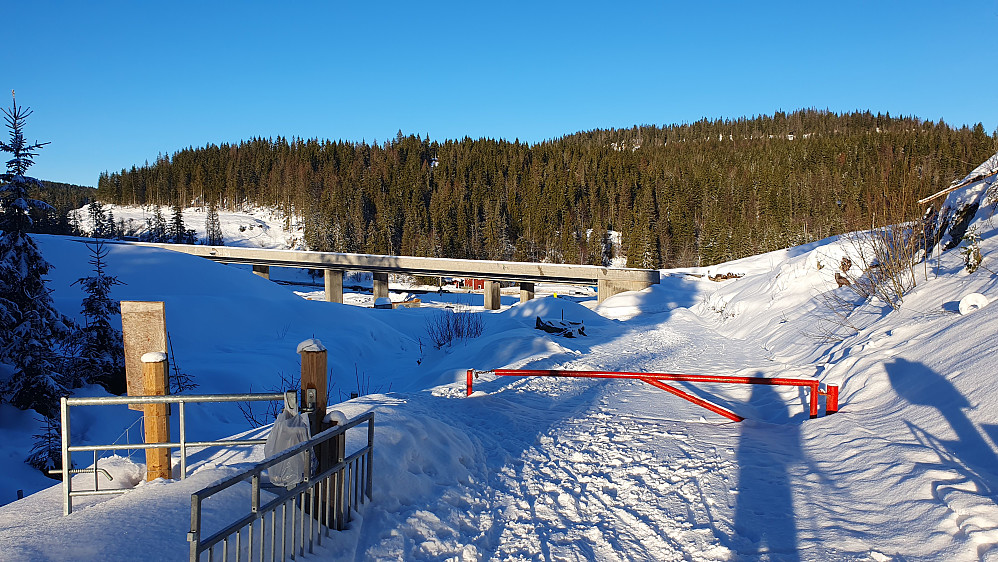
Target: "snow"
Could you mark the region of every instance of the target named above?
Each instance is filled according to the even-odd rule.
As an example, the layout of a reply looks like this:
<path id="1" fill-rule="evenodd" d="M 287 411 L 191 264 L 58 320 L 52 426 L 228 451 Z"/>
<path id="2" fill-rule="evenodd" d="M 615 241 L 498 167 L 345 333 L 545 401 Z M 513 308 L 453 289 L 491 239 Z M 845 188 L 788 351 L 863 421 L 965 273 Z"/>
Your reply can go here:
<path id="1" fill-rule="evenodd" d="M 166 353 L 162 352 L 149 352 L 142 355 L 140 359 L 141 363 L 158 363 L 166 361 L 168 357 Z"/>
<path id="2" fill-rule="evenodd" d="M 967 295 L 960 300 L 958 309 L 961 315 L 966 315 L 981 309 L 989 303 L 988 298 L 984 295 L 975 292 Z"/>
<path id="3" fill-rule="evenodd" d="M 326 349 L 318 339 L 311 338 L 301 342 L 297 347 L 297 353 L 300 354 L 306 351 L 311 352 L 317 352 L 326 351 Z"/>
<path id="4" fill-rule="evenodd" d="M 591 290 L 553 287 L 548 296 L 521 304 L 504 297 L 501 311 L 486 313 L 465 293 L 420 294 L 425 308 L 380 310 L 308 300 L 288 288 L 241 269 L 159 249 L 110 246 L 108 271 L 128 284 L 115 288 L 114 299 L 166 301 L 167 322 L 179 366 L 201 384 L 198 393 L 266 391 L 299 368 L 294 343 L 320 338 L 329 348 L 331 420 L 375 412 L 374 501 L 318 551 L 316 560 L 993 560 L 998 558 L 998 398 L 993 388 L 998 317 L 989 305 L 962 316 L 959 301 L 974 292 L 994 301 L 998 287 L 993 269 L 998 243 L 986 203 L 971 224 L 981 236 L 982 268 L 969 274 L 957 249 L 940 253 L 916 269 L 917 282 L 898 310 L 875 300 L 863 301 L 833 279 L 843 257 L 863 251 L 846 236 L 710 267 L 661 271 L 661 285 L 612 297 L 597 306 Z M 0 508 L 0 552 L 11 559 L 122 558 L 176 559 L 186 557 L 191 493 L 263 457 L 263 448 L 201 451 L 191 459 L 188 480 L 141 482 L 143 455 L 100 459 L 125 495 L 81 500 L 71 516 L 61 517 L 60 487 L 23 469 L 19 459 L 37 426 L 30 415 L 0 404 L 0 453 L 6 465 L 0 495 L 9 502 L 18 487 L 35 493 Z M 747 420 L 736 424 L 638 381 L 480 376 L 471 397 L 465 396 L 465 370 L 502 367 L 812 377 L 840 387 L 840 413 L 808 420 L 806 390 L 770 386 L 675 385 L 743 415 Z M 83 294 L 70 283 L 88 269 L 78 241 L 38 235 L 44 256 L 54 265 L 51 287 L 59 310 L 72 314 Z M 219 405 L 188 411 L 189 439 L 266 434 L 269 428 L 251 429 L 235 406 Z M 444 307 L 458 305 L 482 315 L 483 335 L 434 350 L 426 335 L 427 322 Z M 123 407 L 73 411 L 73 444 L 110 442 L 139 416 Z M 585 323 L 587 336 L 568 339 L 533 329 L 537 317 Z M 371 306 L 370 294 L 349 293 L 356 303 Z M 73 480 L 85 487 L 94 475 L 82 473 Z M 729 273 L 741 276 L 713 282 L 709 277 Z M 232 500 L 231 510 L 245 509 L 245 502 Z"/>

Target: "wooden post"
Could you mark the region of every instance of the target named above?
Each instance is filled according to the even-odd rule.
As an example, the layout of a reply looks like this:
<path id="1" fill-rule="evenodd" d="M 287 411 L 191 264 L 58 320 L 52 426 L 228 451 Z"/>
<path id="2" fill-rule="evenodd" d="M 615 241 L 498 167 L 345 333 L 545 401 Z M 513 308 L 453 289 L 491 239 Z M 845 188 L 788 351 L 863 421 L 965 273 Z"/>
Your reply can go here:
<path id="1" fill-rule="evenodd" d="M 143 369 L 143 388 L 146 396 L 163 396 L 167 394 L 168 361 L 165 353 L 157 352 L 145 353 L 141 358 Z M 168 404 L 146 404 L 144 408 L 145 444 L 170 442 L 170 434 Z M 147 482 L 160 478 L 170 479 L 172 466 L 170 450 L 166 448 L 146 449 Z"/>
<path id="2" fill-rule="evenodd" d="M 298 345 L 297 351 L 301 357 L 301 404 L 305 407 L 309 406 L 308 401 L 308 395 L 310 389 L 315 391 L 314 411 L 309 414 L 312 436 L 316 435 L 330 426 L 323 421 L 326 415 L 327 397 L 327 350 L 318 339 L 310 339 L 302 342 Z M 337 462 L 332 458 L 335 453 L 336 447 L 327 443 L 316 448 L 314 453 L 317 457 L 318 463 L 317 472 L 321 473 Z M 318 519 L 321 513 L 325 511 L 325 500 L 313 495 L 311 502 L 306 508 L 306 512 Z"/>
<path id="3" fill-rule="evenodd" d="M 270 278 L 270 266 L 266 265 L 261 265 L 253 264 L 252 269 L 253 273 L 259 276 L 269 280 Z"/>
<path id="4" fill-rule="evenodd" d="M 312 434 L 316 435 L 325 428 L 319 426 L 325 416 L 327 401 L 327 350 L 318 339 L 310 339 L 300 343 L 297 350 L 301 357 L 301 388 L 302 394 L 301 403 L 305 405 L 308 389 L 315 389 L 316 393 L 315 412 L 310 416 Z"/>
<path id="5" fill-rule="evenodd" d="M 153 394 L 144 390 L 142 355 L 151 352 L 167 353 L 168 341 L 165 322 L 165 303 L 157 301 L 152 302 L 140 301 L 120 301 L 126 372 L 127 392 L 128 396 L 141 396 Z M 145 405 L 138 404 L 128 406 L 132 410 L 145 411 Z"/>

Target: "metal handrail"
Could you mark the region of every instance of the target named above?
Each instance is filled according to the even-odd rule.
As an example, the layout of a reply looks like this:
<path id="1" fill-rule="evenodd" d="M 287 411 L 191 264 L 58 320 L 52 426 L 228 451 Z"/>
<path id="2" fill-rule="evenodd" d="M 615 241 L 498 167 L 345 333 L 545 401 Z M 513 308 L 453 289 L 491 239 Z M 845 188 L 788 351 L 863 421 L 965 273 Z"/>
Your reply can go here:
<path id="1" fill-rule="evenodd" d="M 152 396 L 70 397 L 61 397 L 62 464 L 63 486 L 63 506 L 64 515 L 69 515 L 72 511 L 72 498 L 78 496 L 108 495 L 126 493 L 128 489 L 99 490 L 97 478 L 97 470 L 94 470 L 94 489 L 73 492 L 72 487 L 72 473 L 71 452 L 94 452 L 94 467 L 97 467 L 97 452 L 102 451 L 123 451 L 164 448 L 170 449 L 175 448 L 180 450 L 180 460 L 181 480 L 187 477 L 187 450 L 192 447 L 237 446 L 247 446 L 265 444 L 265 439 L 231 439 L 208 441 L 186 441 L 185 403 L 211 403 L 257 401 L 276 401 L 289 399 L 288 393 L 243 393 L 238 394 L 180 395 Z M 91 406 L 153 404 L 158 403 L 178 404 L 180 441 L 168 443 L 93 445 L 71 445 L 69 408 L 73 406 Z"/>
<path id="2" fill-rule="evenodd" d="M 270 560 L 277 560 L 277 530 L 280 525 L 281 559 L 287 554 L 287 538 L 291 537 L 291 555 L 294 559 L 296 548 L 302 556 L 305 551 L 306 512 L 310 512 L 308 519 L 308 551 L 312 553 L 314 537 L 321 546 L 323 534 L 328 537 L 331 529 L 342 530 L 352 508 L 357 509 L 364 499 L 373 500 L 373 456 L 374 414 L 369 412 L 342 424 L 325 430 L 309 440 L 289 448 L 229 477 L 199 490 L 191 496 L 191 524 L 188 540 L 190 544 L 190 560 L 197 561 L 206 550 L 212 560 L 215 545 L 223 543 L 222 559 L 228 560 L 229 539 L 235 534 L 235 559 L 240 560 L 242 529 L 248 528 L 249 560 L 253 559 L 255 523 L 259 520 L 259 554 L 262 559 L 266 544 L 267 515 L 270 515 Z M 247 480 L 251 481 L 250 513 L 206 537 L 201 537 L 202 503 L 211 496 Z M 369 425 L 367 445 L 347 456 L 337 458 L 336 463 L 315 475 L 311 474 L 311 454 L 317 447 L 332 445 L 335 439 L 344 444 L 345 432 L 365 422 Z M 267 488 L 277 496 L 261 505 L 262 476 L 265 470 L 302 453 L 306 455 L 304 480 L 292 488 Z M 291 503 L 290 531 L 288 516 L 288 503 Z M 364 472 L 364 483 L 360 482 L 360 472 Z M 280 506 L 282 514 L 278 521 L 277 510 Z M 337 449 L 341 455 L 344 451 L 341 444 Z M 297 526 L 295 518 L 297 509 L 298 513 Z"/>

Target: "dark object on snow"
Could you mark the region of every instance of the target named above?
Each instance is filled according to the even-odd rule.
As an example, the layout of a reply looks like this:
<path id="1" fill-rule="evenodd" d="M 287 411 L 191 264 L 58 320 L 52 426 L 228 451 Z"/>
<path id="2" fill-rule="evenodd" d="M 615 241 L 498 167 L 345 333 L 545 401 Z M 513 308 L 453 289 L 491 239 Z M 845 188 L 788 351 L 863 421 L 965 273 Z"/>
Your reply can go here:
<path id="1" fill-rule="evenodd" d="M 836 271 L 834 276 L 838 287 L 847 286 L 851 285 L 850 279 L 844 275 Z"/>
<path id="2" fill-rule="evenodd" d="M 559 335 L 570 338 L 574 338 L 578 336 L 586 336 L 583 322 L 576 322 L 560 320 L 545 321 L 536 316 L 535 328 L 546 332 Z"/>

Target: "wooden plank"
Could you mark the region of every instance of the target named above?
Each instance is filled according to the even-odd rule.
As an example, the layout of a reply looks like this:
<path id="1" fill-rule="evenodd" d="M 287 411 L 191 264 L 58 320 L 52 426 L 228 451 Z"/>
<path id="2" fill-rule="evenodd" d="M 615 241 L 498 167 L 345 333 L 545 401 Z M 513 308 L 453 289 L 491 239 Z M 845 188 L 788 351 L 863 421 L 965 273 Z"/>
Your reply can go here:
<path id="1" fill-rule="evenodd" d="M 147 395 L 144 389 L 142 357 L 145 353 L 154 352 L 168 353 L 165 320 L 165 303 L 160 301 L 120 301 L 126 372 L 126 387 L 128 396 L 140 396 Z M 142 405 L 129 405 L 130 409 L 142 411 L 146 408 Z"/>

